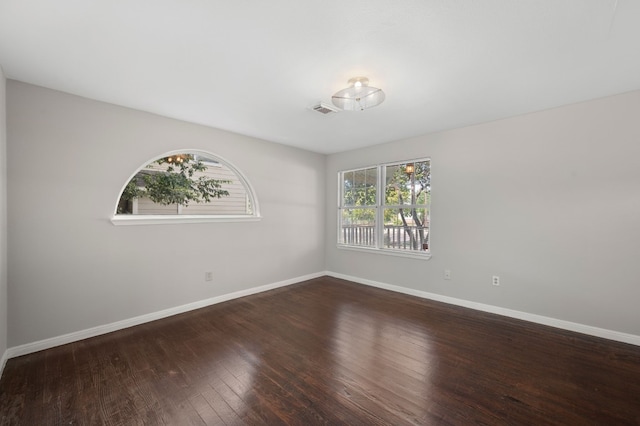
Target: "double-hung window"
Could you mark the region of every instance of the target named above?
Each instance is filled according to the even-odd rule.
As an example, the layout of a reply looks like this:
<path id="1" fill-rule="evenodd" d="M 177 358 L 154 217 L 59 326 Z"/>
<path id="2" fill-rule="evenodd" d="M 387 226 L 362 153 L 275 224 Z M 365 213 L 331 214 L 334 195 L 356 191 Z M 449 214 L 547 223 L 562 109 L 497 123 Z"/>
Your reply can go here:
<path id="1" fill-rule="evenodd" d="M 382 253 L 426 258 L 430 256 L 429 232 L 430 226 L 430 195 L 431 187 L 430 158 L 394 163 L 389 163 L 353 170 L 341 171 L 338 176 L 340 184 L 338 212 L 338 243 L 340 247 L 376 250 Z"/>

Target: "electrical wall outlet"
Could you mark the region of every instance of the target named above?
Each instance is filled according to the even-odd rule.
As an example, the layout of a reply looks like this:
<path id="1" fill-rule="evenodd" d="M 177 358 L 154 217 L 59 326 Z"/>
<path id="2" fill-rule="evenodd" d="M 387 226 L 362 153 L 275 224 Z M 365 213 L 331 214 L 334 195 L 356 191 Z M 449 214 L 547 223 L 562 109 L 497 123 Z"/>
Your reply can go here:
<path id="1" fill-rule="evenodd" d="M 207 272 L 205 272 L 205 281 L 212 281 L 213 279 L 213 272 L 209 271 Z"/>
<path id="2" fill-rule="evenodd" d="M 500 277 L 494 275 L 492 278 L 492 284 L 495 286 L 499 286 L 500 284 Z"/>
<path id="3" fill-rule="evenodd" d="M 447 280 L 451 280 L 451 270 L 447 269 L 445 270 L 444 271 L 444 279 Z"/>

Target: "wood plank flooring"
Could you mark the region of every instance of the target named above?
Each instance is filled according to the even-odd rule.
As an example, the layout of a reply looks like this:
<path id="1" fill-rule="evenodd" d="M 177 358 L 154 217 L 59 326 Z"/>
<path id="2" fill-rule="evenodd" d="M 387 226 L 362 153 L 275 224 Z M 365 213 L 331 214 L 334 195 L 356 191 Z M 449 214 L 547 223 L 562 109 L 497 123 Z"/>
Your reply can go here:
<path id="1" fill-rule="evenodd" d="M 640 425 L 640 347 L 604 340 L 364 286 L 324 276 L 292 286 L 239 299 L 124 330 L 9 360 L 0 383 L 0 424 L 13 425 L 464 425 Z"/>

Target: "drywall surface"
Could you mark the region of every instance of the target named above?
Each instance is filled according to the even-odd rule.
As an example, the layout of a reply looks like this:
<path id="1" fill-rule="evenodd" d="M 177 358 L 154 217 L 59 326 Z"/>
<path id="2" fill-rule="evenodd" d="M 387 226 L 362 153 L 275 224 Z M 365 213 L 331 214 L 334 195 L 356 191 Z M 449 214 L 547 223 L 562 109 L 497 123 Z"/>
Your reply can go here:
<path id="1" fill-rule="evenodd" d="M 0 358 L 1 360 L 8 346 L 7 345 L 7 200 L 6 141 L 6 80 L 2 68 L 0 68 Z M 2 361 L 0 361 L 0 373 L 3 366 Z"/>
<path id="2" fill-rule="evenodd" d="M 223 131 L 157 116 L 9 80 L 7 84 L 8 130 L 8 194 L 9 348 L 214 297 L 314 273 L 324 270 L 324 178 L 325 156 Z M 256 191 L 263 219 L 259 222 L 116 226 L 110 222 L 120 190 L 134 171 L 149 160 L 169 151 L 179 149 L 203 150 L 218 155 L 234 164 L 248 179 Z M 205 281 L 205 271 L 213 271 L 213 281 Z"/>
<path id="3" fill-rule="evenodd" d="M 640 336 L 640 142 L 640 95 L 638 91 L 541 112 L 333 155 L 327 158 L 326 255 L 328 271 L 427 292 Z M 431 259 L 427 261 L 343 250 L 336 248 L 336 225 L 337 171 L 380 163 L 426 156 L 432 157 Z M 492 275 L 500 276 L 500 286 L 492 286 Z M 452 280 L 444 280 L 444 269 L 451 270 Z"/>

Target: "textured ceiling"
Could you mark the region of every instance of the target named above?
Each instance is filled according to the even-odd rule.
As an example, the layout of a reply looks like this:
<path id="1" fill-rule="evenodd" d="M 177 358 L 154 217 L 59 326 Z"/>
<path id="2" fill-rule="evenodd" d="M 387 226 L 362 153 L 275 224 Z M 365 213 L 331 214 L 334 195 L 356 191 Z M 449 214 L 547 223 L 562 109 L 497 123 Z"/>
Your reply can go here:
<path id="1" fill-rule="evenodd" d="M 330 153 L 511 116 L 640 88 L 640 0 L 454 0 L 368 1 L 232 0 L 0 0 L 0 63 L 8 78 L 323 153 Z M 347 86 L 347 79 L 359 75 L 368 76 L 372 85 L 384 89 L 387 100 L 378 107 L 361 112 L 343 112 L 326 117 L 308 109 L 319 101 L 330 103 L 331 94 Z"/>

